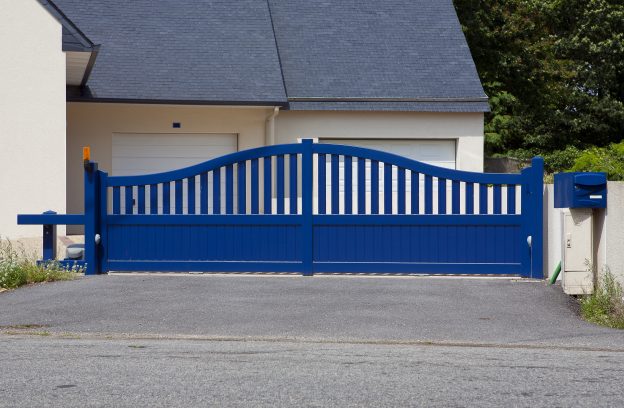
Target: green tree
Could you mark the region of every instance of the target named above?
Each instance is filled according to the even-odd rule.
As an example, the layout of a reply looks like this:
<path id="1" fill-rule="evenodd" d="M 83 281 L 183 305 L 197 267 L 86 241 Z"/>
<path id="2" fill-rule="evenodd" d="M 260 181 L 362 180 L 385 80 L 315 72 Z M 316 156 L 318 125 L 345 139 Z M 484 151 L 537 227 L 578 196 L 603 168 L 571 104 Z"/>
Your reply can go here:
<path id="1" fill-rule="evenodd" d="M 602 146 L 621 140 L 624 130 L 624 3 L 620 0 L 455 0 L 455 5 L 485 90 L 490 97 L 491 113 L 485 116 L 486 153 L 513 155 L 520 157 L 541 154 L 552 158 L 552 168 L 568 163 L 575 158 L 568 147 L 583 148 L 595 145 Z"/>

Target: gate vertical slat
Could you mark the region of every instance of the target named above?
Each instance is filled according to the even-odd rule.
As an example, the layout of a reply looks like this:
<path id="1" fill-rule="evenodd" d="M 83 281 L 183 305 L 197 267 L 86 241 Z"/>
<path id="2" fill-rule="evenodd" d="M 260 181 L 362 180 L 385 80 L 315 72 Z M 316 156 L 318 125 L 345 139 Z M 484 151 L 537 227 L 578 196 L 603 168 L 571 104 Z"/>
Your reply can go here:
<path id="1" fill-rule="evenodd" d="M 133 186 L 126 186 L 125 189 L 125 204 L 124 213 L 127 214 L 133 214 L 133 206 L 134 202 L 133 193 Z"/>
<path id="2" fill-rule="evenodd" d="M 188 214 L 195 214 L 196 212 L 195 203 L 196 205 L 196 194 L 195 177 L 188 177 L 187 180 L 187 210 Z"/>
<path id="3" fill-rule="evenodd" d="M 225 196 L 226 202 L 226 214 L 233 214 L 233 166 L 234 165 L 230 164 L 226 166 L 226 198 Z"/>
<path id="4" fill-rule="evenodd" d="M 170 200 L 170 182 L 165 182 L 161 185 L 163 185 L 163 214 L 170 214 L 170 207 L 171 209 Z"/>
<path id="5" fill-rule="evenodd" d="M 176 180 L 174 184 L 175 194 L 175 214 L 179 215 L 184 213 L 183 212 L 183 180 Z"/>
<path id="6" fill-rule="evenodd" d="M 298 214 L 298 181 L 297 183 L 298 175 L 298 159 L 296 154 L 289 154 L 289 193 L 290 197 L 289 214 Z"/>
<path id="7" fill-rule="evenodd" d="M 303 239 L 301 241 L 303 246 L 302 251 L 302 271 L 304 276 L 311 276 L 314 272 L 314 254 L 313 250 L 314 246 L 313 229 L 313 171 L 313 145 L 312 140 L 307 139 L 303 141 L 302 164 L 302 187 L 302 235 Z"/>
<path id="8" fill-rule="evenodd" d="M 200 176 L 200 214 L 208 214 L 208 172 L 202 172 Z"/>
<path id="9" fill-rule="evenodd" d="M 212 195 L 213 201 L 213 209 L 212 214 L 221 214 L 221 168 L 216 168 L 218 169 L 213 170 L 213 197 Z"/>
<path id="10" fill-rule="evenodd" d="M 384 163 L 384 214 L 392 214 L 392 198 L 393 194 L 392 187 L 392 165 L 388 163 Z"/>
<path id="11" fill-rule="evenodd" d="M 154 215 L 159 213 L 158 212 L 158 185 L 156 184 L 150 184 L 150 214 Z"/>
<path id="12" fill-rule="evenodd" d="M 145 214 L 145 186 L 143 185 L 139 185 L 137 189 L 138 203 L 138 214 Z"/>
<path id="13" fill-rule="evenodd" d="M 285 182 L 284 159 L 284 154 L 279 154 L 281 155 L 277 155 L 277 172 L 276 177 L 277 209 L 277 214 L 285 214 Z"/>
<path id="14" fill-rule="evenodd" d="M 259 159 L 255 158 L 251 160 L 251 214 L 259 214 L 259 168 L 258 160 Z"/>
<path id="15" fill-rule="evenodd" d="M 339 156 L 332 153 L 331 158 L 331 214 L 339 214 L 339 188 L 340 184 L 339 175 Z"/>
<path id="16" fill-rule="evenodd" d="M 460 212 L 460 182 L 457 180 L 452 180 L 452 213 L 455 214 L 459 214 Z"/>
<path id="17" fill-rule="evenodd" d="M 365 159 L 361 157 L 358 157 L 357 164 L 357 192 L 358 210 L 358 214 L 365 214 L 366 206 L 366 177 L 365 172 L 366 168 L 365 163 Z"/>
<path id="18" fill-rule="evenodd" d="M 406 177 L 405 172 L 407 171 L 403 168 L 399 167 L 397 168 L 398 176 L 398 207 L 397 205 L 398 214 L 406 214 Z"/>
<path id="19" fill-rule="evenodd" d="M 516 212 L 516 185 L 507 185 L 507 214 L 515 214 Z"/>
<path id="20" fill-rule="evenodd" d="M 420 210 L 419 206 L 420 200 L 420 174 L 416 172 L 411 172 L 411 214 L 419 214 Z"/>
<path id="21" fill-rule="evenodd" d="M 493 213 L 496 214 L 501 214 L 502 212 L 502 202 L 501 185 L 499 184 L 495 184 L 493 190 Z"/>
<path id="22" fill-rule="evenodd" d="M 238 209 L 237 214 L 246 214 L 246 192 L 247 188 L 246 181 L 246 161 L 242 161 L 237 164 L 238 186 L 237 185 L 238 193 Z"/>
<path id="23" fill-rule="evenodd" d="M 318 214 L 326 214 L 326 158 L 325 154 L 318 154 Z"/>
<path id="24" fill-rule="evenodd" d="M 121 204 L 121 199 L 120 188 L 119 186 L 115 186 L 114 188 L 113 186 L 113 214 L 120 214 L 121 212 L 120 208 Z"/>
<path id="25" fill-rule="evenodd" d="M 479 214 L 483 215 L 487 214 L 488 210 L 488 188 L 487 184 L 485 184 L 481 183 L 480 185 L 479 183 Z"/>
<path id="26" fill-rule="evenodd" d="M 264 191 L 263 195 L 264 201 L 264 214 L 272 214 L 272 157 L 264 157 L 263 177 L 264 175 Z"/>
<path id="27" fill-rule="evenodd" d="M 425 195 L 424 200 L 424 206 L 425 214 L 433 214 L 433 181 L 432 176 L 425 174 L 424 179 L 424 191 Z"/>
<path id="28" fill-rule="evenodd" d="M 466 183 L 465 190 L 466 213 L 467 214 L 474 214 L 474 183 Z"/>
<path id="29" fill-rule="evenodd" d="M 379 214 L 379 161 L 375 160 L 371 160 L 371 214 Z"/>
<path id="30" fill-rule="evenodd" d="M 447 212 L 446 192 L 447 185 L 446 187 L 447 181 L 445 178 L 438 178 L 438 214 L 446 214 Z"/>
<path id="31" fill-rule="evenodd" d="M 344 206 L 345 214 L 353 214 L 353 208 L 352 191 L 353 187 L 352 162 L 352 156 L 345 155 L 344 158 L 344 184 L 345 182 L 344 191 L 344 198 L 345 202 Z"/>

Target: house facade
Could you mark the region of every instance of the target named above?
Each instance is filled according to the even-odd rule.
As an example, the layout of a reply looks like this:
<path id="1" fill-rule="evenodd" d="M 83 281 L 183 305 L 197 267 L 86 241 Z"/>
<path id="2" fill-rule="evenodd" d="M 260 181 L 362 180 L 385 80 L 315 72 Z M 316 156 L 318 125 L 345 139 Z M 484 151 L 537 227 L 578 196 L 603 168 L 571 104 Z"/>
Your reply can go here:
<path id="1" fill-rule="evenodd" d="M 322 143 L 344 143 L 384 150 L 443 167 L 480 172 L 483 167 L 483 115 L 488 105 L 451 0 L 331 1 L 326 2 L 259 0 L 219 1 L 185 0 L 174 3 L 162 1 L 76 0 L 1 0 L 4 9 L 9 11 L 0 27 L 0 51 L 16 63 L 0 65 L 0 140 L 0 184 L 4 198 L 0 204 L 0 235 L 14 237 L 40 234 L 39 228 L 16 227 L 16 213 L 36 213 L 51 209 L 61 213 L 81 213 L 83 204 L 82 146 L 91 146 L 92 158 L 112 175 L 142 174 L 175 169 L 243 149 L 313 138 Z"/>

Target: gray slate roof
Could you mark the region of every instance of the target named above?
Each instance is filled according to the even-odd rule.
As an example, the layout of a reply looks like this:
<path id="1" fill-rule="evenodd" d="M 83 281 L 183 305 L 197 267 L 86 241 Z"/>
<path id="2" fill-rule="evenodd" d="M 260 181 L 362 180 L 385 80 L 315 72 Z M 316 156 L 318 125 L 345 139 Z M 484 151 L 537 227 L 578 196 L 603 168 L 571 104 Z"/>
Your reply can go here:
<path id="1" fill-rule="evenodd" d="M 487 110 L 487 101 L 451 0 L 327 0 L 321 1 L 299 0 L 269 0 L 282 64 L 285 82 L 292 109 L 310 109 L 322 105 L 326 109 L 444 110 Z M 316 99 L 317 101 L 294 102 L 299 98 Z M 361 102 L 343 102 L 344 98 Z"/>
<path id="2" fill-rule="evenodd" d="M 172 101 L 194 103 L 226 102 L 286 103 L 286 98 L 267 3 L 259 0 L 53 0 L 67 16 L 85 31 L 90 38 L 101 45 L 98 57 L 88 82 L 88 91 L 93 97 L 103 100 L 157 101 Z"/>
<path id="3" fill-rule="evenodd" d="M 484 93 L 451 0 L 130 0 L 53 0 L 94 42 L 103 44 L 83 96 L 91 99 L 191 103 L 235 103 L 287 105 L 290 109 L 319 110 L 365 110 L 482 112 L 488 110 L 487 98 Z"/>

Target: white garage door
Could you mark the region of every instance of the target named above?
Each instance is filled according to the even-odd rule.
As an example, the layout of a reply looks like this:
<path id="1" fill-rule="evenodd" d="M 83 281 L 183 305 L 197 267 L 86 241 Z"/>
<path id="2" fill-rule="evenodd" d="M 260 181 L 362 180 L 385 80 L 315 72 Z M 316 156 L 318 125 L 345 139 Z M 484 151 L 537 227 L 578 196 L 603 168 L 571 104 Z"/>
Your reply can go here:
<path id="1" fill-rule="evenodd" d="M 116 176 L 150 174 L 174 170 L 190 166 L 227 154 L 237 152 L 237 134 L 161 134 L 115 133 L 112 139 L 112 175 Z M 188 213 L 187 191 L 187 180 L 183 180 L 183 213 Z M 174 189 L 170 190 L 170 202 L 172 206 L 175 201 Z M 133 192 L 135 205 L 132 212 L 137 213 L 136 188 Z M 163 214 L 162 199 L 159 199 L 158 213 Z M 196 194 L 195 208 L 198 208 L 200 195 Z M 195 178 L 196 191 L 199 191 L 199 178 Z M 150 208 L 148 201 L 145 209 L 149 214 Z M 212 200 L 209 204 L 209 211 L 212 211 Z M 122 203 L 125 198 L 125 192 L 122 192 Z M 174 209 L 170 207 L 170 212 L 173 213 Z"/>
<path id="2" fill-rule="evenodd" d="M 213 158 L 237 151 L 237 134 L 154 134 L 132 133 L 114 133 L 112 139 L 112 175 L 118 176 L 127 175 L 135 175 L 155 173 L 173 170 L 200 163 Z"/>
<path id="3" fill-rule="evenodd" d="M 444 168 L 455 169 L 456 163 L 456 144 L 455 140 L 444 139 L 440 140 L 394 140 L 366 139 L 321 139 L 320 143 L 331 143 L 358 146 L 388 152 Z M 396 214 L 398 210 L 398 176 L 397 169 L 393 167 L 392 181 L 393 203 L 392 213 Z M 340 184 L 339 188 L 340 214 L 344 213 L 344 164 L 341 158 L 339 172 Z M 367 215 L 371 213 L 370 192 L 371 188 L 370 171 L 370 162 L 366 163 L 366 185 L 367 199 L 365 206 Z M 406 204 L 408 211 L 411 210 L 411 174 L 407 174 L 406 193 Z M 421 202 L 413 204 L 419 206 L 421 214 L 424 210 L 424 176 L 420 175 Z M 328 175 L 326 181 L 326 206 L 330 209 L 331 201 L 331 181 Z M 379 170 L 379 186 L 382 195 L 386 188 L 384 184 L 384 168 L 382 165 Z M 437 183 L 433 185 L 434 205 L 437 209 Z M 353 196 L 355 197 L 359 180 L 353 182 Z M 379 205 L 379 209 L 383 214 L 384 208 L 384 203 L 382 199 Z M 332 167 L 328 161 L 326 172 L 329 176 Z M 356 198 L 353 199 L 353 212 L 357 211 Z M 352 173 L 356 175 L 357 169 L 354 160 Z M 446 187 L 450 194 L 450 183 Z M 450 199 L 446 204 L 450 206 Z"/>
<path id="4" fill-rule="evenodd" d="M 387 152 L 403 156 L 429 164 L 451 169 L 455 169 L 456 159 L 456 144 L 455 140 L 444 139 L 440 140 L 386 140 L 374 139 L 370 140 L 362 139 L 322 139 L 321 143 L 330 143 L 350 145 L 368 148 Z"/>

